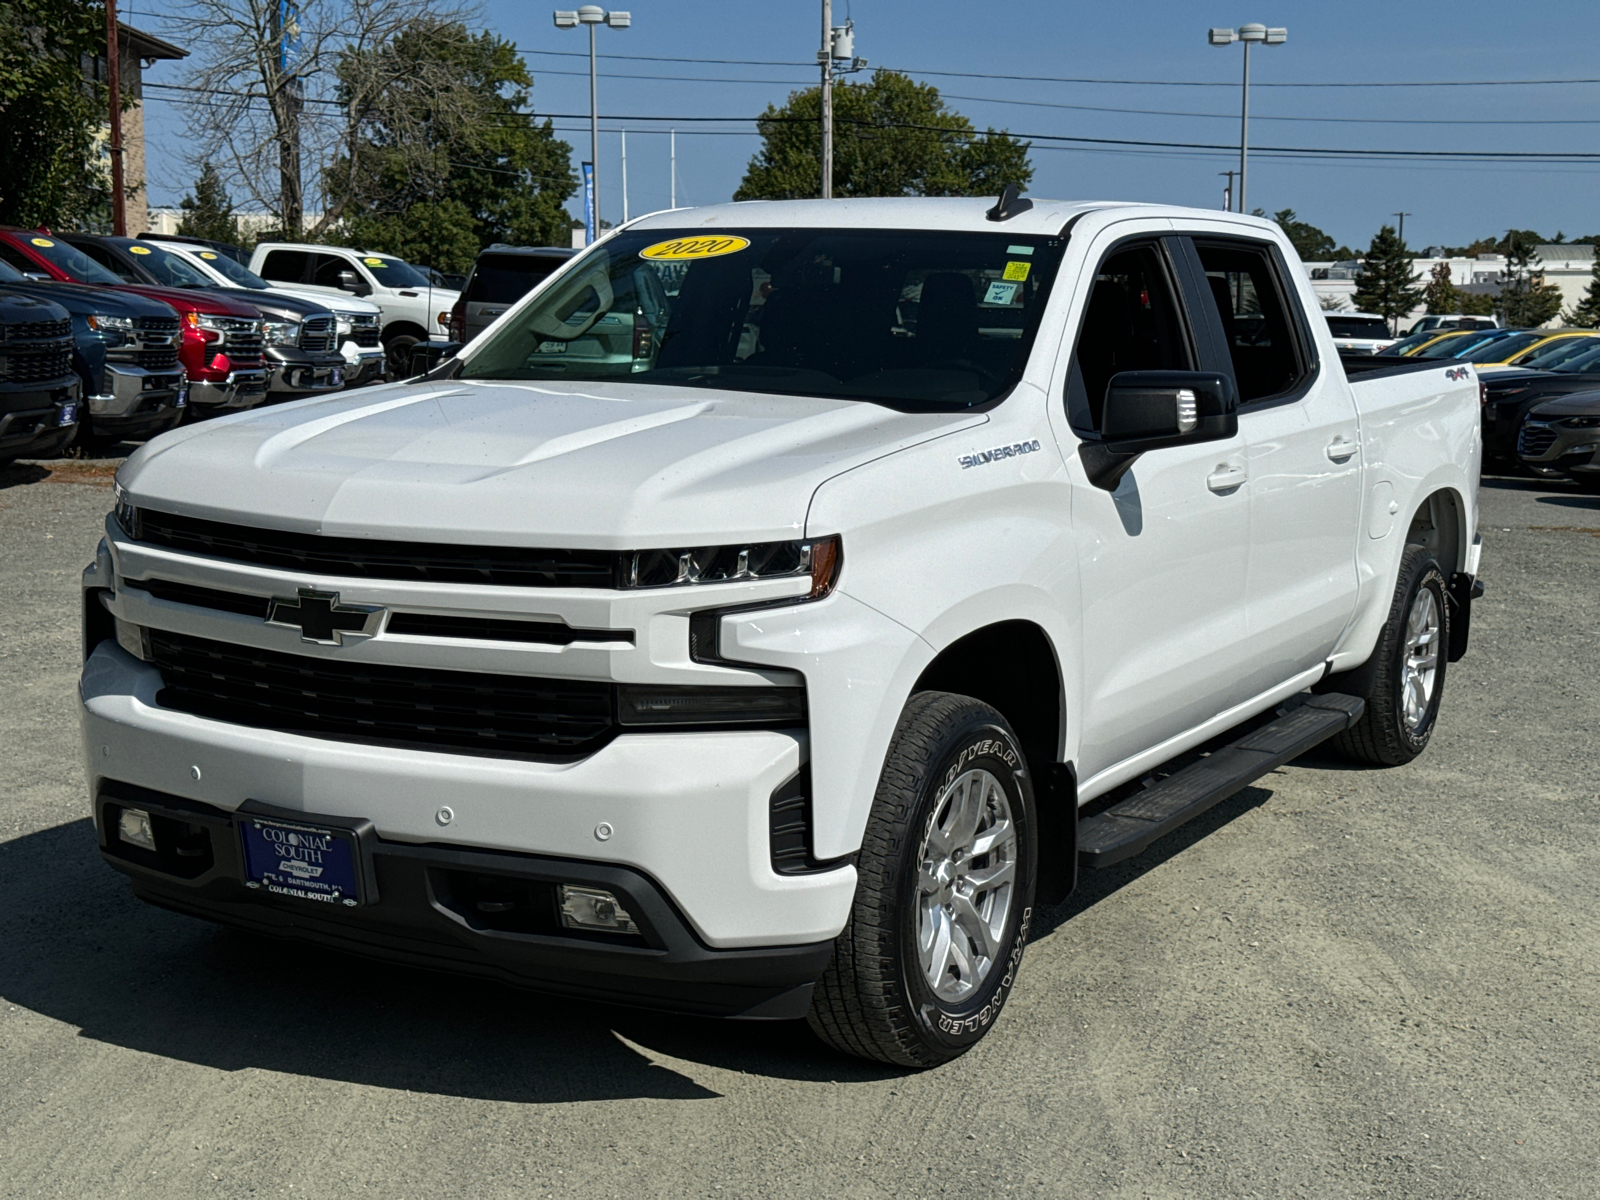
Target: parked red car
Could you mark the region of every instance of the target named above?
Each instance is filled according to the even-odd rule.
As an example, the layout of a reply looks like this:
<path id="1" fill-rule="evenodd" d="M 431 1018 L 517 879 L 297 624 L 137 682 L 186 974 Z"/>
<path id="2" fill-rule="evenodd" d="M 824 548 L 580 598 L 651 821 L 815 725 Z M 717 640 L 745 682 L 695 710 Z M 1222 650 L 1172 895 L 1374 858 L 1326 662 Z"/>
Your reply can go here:
<path id="1" fill-rule="evenodd" d="M 74 247 L 44 231 L 0 226 L 0 258 L 24 273 L 59 281 L 99 285 L 137 294 L 166 303 L 180 315 L 183 336 L 179 355 L 189 382 L 189 405 L 201 412 L 248 408 L 265 398 L 267 381 L 263 357 L 263 318 L 254 306 L 218 295 L 189 290 L 128 284 Z"/>

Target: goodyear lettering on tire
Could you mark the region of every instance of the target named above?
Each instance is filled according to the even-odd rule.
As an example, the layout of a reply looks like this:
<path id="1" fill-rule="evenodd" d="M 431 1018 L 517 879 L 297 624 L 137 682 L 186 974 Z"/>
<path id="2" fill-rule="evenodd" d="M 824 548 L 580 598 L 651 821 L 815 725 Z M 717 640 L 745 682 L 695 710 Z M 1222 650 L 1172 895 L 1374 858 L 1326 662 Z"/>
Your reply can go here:
<path id="1" fill-rule="evenodd" d="M 728 235 L 681 237 L 654 244 L 638 252 L 641 258 L 654 261 L 687 261 L 717 257 L 742 251 L 750 245 L 749 239 Z"/>

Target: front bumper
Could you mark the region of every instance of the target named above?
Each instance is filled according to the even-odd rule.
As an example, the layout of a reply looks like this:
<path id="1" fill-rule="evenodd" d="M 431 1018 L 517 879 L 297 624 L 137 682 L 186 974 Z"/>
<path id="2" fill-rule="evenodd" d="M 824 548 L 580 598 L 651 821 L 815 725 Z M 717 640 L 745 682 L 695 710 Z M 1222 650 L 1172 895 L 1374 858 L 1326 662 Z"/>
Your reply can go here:
<path id="1" fill-rule="evenodd" d="M 806 1013 L 814 980 L 826 969 L 832 942 L 725 951 L 709 948 L 693 935 L 666 894 L 648 876 L 630 867 L 549 857 L 397 842 L 370 834 L 359 839 L 371 884 L 364 906 L 350 908 L 274 896 L 246 887 L 237 818 L 227 810 L 106 779 L 96 792 L 94 816 L 101 852 L 108 864 L 130 876 L 136 896 L 168 909 L 268 934 L 295 938 L 390 961 L 480 975 L 557 993 L 714 1016 L 797 1019 Z M 602 888 L 614 894 L 639 924 L 640 936 L 586 935 L 562 928 L 555 918 L 557 883 Z M 133 806 L 167 821 L 157 828 L 161 855 L 124 843 L 118 835 L 118 811 Z M 161 841 L 181 825 L 188 857 L 181 857 Z M 315 820 L 307 814 L 252 805 L 253 814 Z"/>
<path id="2" fill-rule="evenodd" d="M 356 386 L 384 377 L 387 368 L 386 353 L 382 347 L 362 347 L 352 340 L 346 340 L 340 348 L 345 364 L 345 386 Z"/>
<path id="3" fill-rule="evenodd" d="M 223 381 L 192 381 L 189 385 L 188 402 L 192 407 L 208 410 L 221 410 L 250 407 L 263 399 L 268 388 L 265 369 L 249 369 L 230 372 Z"/>
<path id="4" fill-rule="evenodd" d="M 707 945 L 724 949 L 831 939 L 843 926 L 855 886 L 852 865 L 808 875 L 779 875 L 772 869 L 769 838 L 771 795 L 800 771 L 806 749 L 804 733 L 766 730 L 625 734 L 578 761 L 544 762 L 352 743 L 220 722 L 160 707 L 156 697 L 162 685 L 159 673 L 109 641 L 96 645 L 85 665 L 80 691 L 89 780 L 116 779 L 230 811 L 253 799 L 298 811 L 372 821 L 378 836 L 395 842 L 448 845 L 606 862 L 638 869 L 660 882 Z M 603 839 L 595 832 L 602 823 L 611 828 Z M 441 822 L 442 804 L 452 812 Z"/>
<path id="5" fill-rule="evenodd" d="M 32 454 L 48 455 L 64 447 L 71 439 L 79 418 L 80 385 L 75 375 L 42 387 L 0 387 L 0 450 L 9 458 Z"/>
<path id="6" fill-rule="evenodd" d="M 135 435 L 156 432 L 173 423 L 187 402 L 187 391 L 182 370 L 152 371 L 131 364 L 107 363 L 103 378 L 106 392 L 86 397 L 86 408 L 96 432 Z"/>
<path id="7" fill-rule="evenodd" d="M 337 352 L 309 354 L 292 347 L 273 346 L 266 351 L 269 369 L 268 390 L 272 394 L 307 395 L 339 390 L 345 386 L 345 357 Z"/>
<path id="8" fill-rule="evenodd" d="M 1525 420 L 1518 441 L 1518 460 L 1531 469 L 1588 476 L 1600 474 L 1600 427 L 1574 428 L 1563 425 L 1559 420 L 1543 421 L 1530 418 Z"/>

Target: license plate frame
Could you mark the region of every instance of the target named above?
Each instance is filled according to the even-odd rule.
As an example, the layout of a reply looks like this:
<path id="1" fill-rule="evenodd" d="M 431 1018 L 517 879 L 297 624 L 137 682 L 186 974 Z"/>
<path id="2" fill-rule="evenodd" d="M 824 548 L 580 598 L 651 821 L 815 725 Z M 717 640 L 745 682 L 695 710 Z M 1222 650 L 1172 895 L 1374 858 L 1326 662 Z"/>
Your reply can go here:
<path id="1" fill-rule="evenodd" d="M 362 907 L 377 901 L 377 892 L 369 843 L 373 836 L 370 821 L 323 817 L 251 801 L 240 807 L 235 819 L 243 886 L 267 897 L 323 905 L 337 909 Z"/>

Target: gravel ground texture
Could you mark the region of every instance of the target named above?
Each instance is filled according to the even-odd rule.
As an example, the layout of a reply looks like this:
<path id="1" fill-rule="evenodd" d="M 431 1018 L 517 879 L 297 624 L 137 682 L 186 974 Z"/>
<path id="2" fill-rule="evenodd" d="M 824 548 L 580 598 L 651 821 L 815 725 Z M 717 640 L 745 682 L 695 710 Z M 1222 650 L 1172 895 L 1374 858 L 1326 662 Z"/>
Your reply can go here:
<path id="1" fill-rule="evenodd" d="M 1600 500 L 1529 481 L 1487 480 L 1483 491 L 1486 597 L 1475 609 L 1472 650 L 1449 673 L 1441 723 L 1427 754 L 1405 769 L 1355 769 L 1327 754 L 1306 755 L 1119 868 L 1087 874 L 1077 895 L 1040 919 L 1013 998 L 995 1032 L 966 1058 L 921 1075 L 867 1065 L 827 1052 L 801 1024 L 760 1025 L 675 1018 L 570 1002 L 231 932 L 144 906 L 97 856 L 84 790 L 73 689 L 80 659 L 77 582 L 111 501 L 107 466 L 83 463 L 0 469 L 0 1145 L 0 1197 L 763 1197 L 767 1196 L 1370 1197 L 1586 1200 L 1600 1194 L 1599 714 Z"/>

